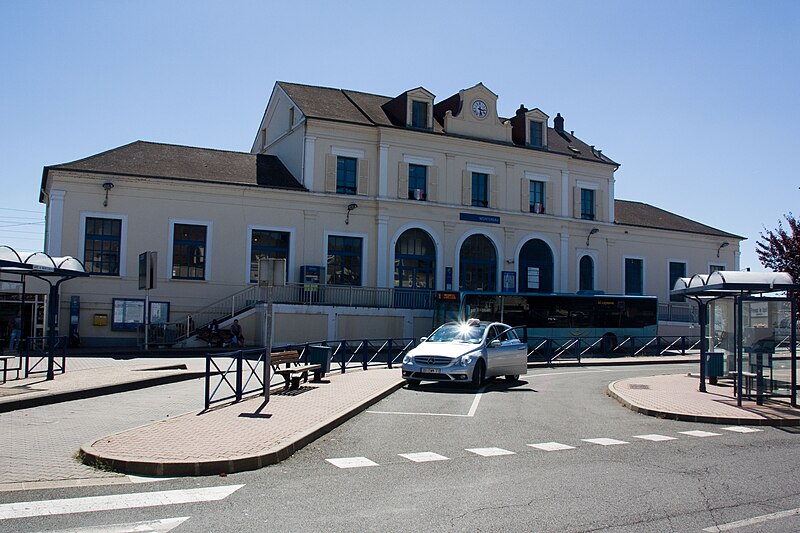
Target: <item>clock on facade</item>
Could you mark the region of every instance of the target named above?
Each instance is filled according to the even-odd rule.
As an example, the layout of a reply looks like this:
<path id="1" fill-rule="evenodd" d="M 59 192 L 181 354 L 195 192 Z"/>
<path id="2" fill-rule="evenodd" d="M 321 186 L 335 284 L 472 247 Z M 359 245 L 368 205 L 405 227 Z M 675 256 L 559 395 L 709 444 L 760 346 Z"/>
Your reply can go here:
<path id="1" fill-rule="evenodd" d="M 483 118 L 487 115 L 488 111 L 487 104 L 483 100 L 477 99 L 472 104 L 472 111 L 474 115 L 478 118 Z"/>

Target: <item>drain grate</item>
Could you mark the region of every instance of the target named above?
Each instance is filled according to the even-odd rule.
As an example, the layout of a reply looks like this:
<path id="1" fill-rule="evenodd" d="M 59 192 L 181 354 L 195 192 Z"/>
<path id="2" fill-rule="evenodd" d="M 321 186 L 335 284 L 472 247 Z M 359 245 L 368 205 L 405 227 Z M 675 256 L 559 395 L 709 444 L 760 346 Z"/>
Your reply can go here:
<path id="1" fill-rule="evenodd" d="M 629 389 L 640 390 L 649 390 L 651 386 L 644 384 L 629 384 L 628 387 Z"/>
<path id="2" fill-rule="evenodd" d="M 276 396 L 294 396 L 317 389 L 317 387 L 306 386 L 302 386 L 297 389 L 282 390 L 277 392 L 272 392 L 271 395 Z"/>

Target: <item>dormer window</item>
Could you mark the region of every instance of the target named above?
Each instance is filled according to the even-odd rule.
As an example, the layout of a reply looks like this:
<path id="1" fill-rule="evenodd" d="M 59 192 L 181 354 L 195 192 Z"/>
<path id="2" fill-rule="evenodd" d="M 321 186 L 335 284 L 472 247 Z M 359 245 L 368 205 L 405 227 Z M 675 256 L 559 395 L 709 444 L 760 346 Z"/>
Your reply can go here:
<path id="1" fill-rule="evenodd" d="M 543 123 L 539 121 L 531 120 L 529 123 L 529 145 L 536 147 L 543 147 L 544 145 Z"/>
<path id="2" fill-rule="evenodd" d="M 428 102 L 412 100 L 411 127 L 421 129 L 429 129 L 428 123 L 429 107 Z"/>

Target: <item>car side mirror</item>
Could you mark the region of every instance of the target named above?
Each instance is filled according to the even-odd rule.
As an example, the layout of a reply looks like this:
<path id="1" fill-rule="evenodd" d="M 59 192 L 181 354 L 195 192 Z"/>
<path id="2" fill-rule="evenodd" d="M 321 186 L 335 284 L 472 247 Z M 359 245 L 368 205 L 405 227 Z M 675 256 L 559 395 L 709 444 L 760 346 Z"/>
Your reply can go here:
<path id="1" fill-rule="evenodd" d="M 501 346 L 501 341 L 496 339 L 490 342 L 490 347 L 492 348 L 496 348 Z"/>
<path id="2" fill-rule="evenodd" d="M 421 342 L 426 342 L 428 337 L 422 336 L 424 337 L 420 337 L 420 342 L 423 343 Z"/>

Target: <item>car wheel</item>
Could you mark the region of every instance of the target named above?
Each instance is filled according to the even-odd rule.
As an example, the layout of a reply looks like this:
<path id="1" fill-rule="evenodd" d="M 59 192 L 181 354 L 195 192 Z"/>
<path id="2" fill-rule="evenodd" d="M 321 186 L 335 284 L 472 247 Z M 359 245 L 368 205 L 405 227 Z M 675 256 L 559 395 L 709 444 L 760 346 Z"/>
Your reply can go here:
<path id="1" fill-rule="evenodd" d="M 478 389 L 484 381 L 485 377 L 485 364 L 481 358 L 477 362 L 472 375 L 471 387 L 474 389 Z"/>
<path id="2" fill-rule="evenodd" d="M 421 381 L 420 380 L 412 379 L 408 379 L 407 382 L 409 388 L 418 388 L 420 385 Z"/>
<path id="3" fill-rule="evenodd" d="M 506 381 L 511 382 L 518 382 L 519 380 L 519 375 L 506 375 L 505 378 Z"/>

